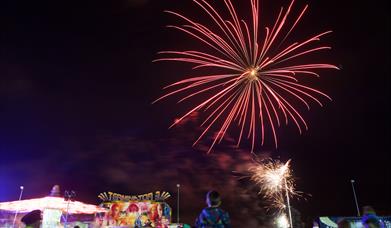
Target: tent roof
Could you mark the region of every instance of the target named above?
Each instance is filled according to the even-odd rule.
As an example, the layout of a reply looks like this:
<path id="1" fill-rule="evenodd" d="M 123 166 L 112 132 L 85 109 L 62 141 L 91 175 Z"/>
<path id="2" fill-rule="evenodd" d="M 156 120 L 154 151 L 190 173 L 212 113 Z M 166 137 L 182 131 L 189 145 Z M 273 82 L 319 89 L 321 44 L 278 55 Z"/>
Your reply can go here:
<path id="1" fill-rule="evenodd" d="M 47 196 L 47 197 L 17 201 L 5 202 L 0 203 L 0 210 L 3 210 L 24 213 L 29 212 L 35 210 L 40 210 L 42 211 L 47 208 L 58 209 L 65 213 L 68 209 L 68 214 L 92 214 L 100 212 L 106 212 L 106 209 L 100 207 L 95 205 L 87 204 L 77 201 L 65 201 L 65 199 L 61 197 L 55 197 Z"/>

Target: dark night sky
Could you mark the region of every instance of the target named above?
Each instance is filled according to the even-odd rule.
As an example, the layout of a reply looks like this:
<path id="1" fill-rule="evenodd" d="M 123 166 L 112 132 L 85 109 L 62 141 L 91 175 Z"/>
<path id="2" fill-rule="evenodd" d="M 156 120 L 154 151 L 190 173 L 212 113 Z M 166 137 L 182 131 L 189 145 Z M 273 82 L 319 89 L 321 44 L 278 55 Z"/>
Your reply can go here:
<path id="1" fill-rule="evenodd" d="M 162 11 L 166 9 L 173 9 L 201 19 L 190 0 L 106 0 L 84 1 L 36 1 L 2 0 L 0 7 L 0 201 L 17 199 L 20 184 L 26 187 L 25 197 L 43 196 L 55 184 L 60 184 L 63 189 L 73 189 L 78 192 L 78 199 L 97 204 L 97 193 L 110 190 L 122 193 L 143 193 L 160 189 L 174 191 L 176 182 L 187 183 L 192 187 L 186 190 L 188 203 L 183 210 L 187 220 L 197 215 L 193 211 L 202 208 L 204 189 L 201 183 L 220 190 L 230 181 L 229 173 L 240 165 L 241 159 L 247 160 L 248 152 L 217 148 L 214 155 L 206 156 L 202 149 L 191 149 L 192 140 L 196 137 L 191 126 L 184 126 L 180 129 L 166 130 L 173 118 L 184 111 L 183 106 L 175 106 L 174 99 L 154 105 L 150 103 L 162 94 L 161 87 L 178 79 L 189 72 L 188 64 L 152 63 L 158 51 L 176 48 L 194 47 L 194 41 L 176 31 L 165 29 L 164 25 L 179 23 Z M 389 18 L 385 1 L 368 2 L 331 0 L 327 1 L 299 0 L 296 5 L 299 9 L 307 2 L 311 6 L 308 13 L 293 35 L 300 38 L 330 29 L 335 32 L 325 38 L 325 43 L 331 44 L 333 50 L 323 55 L 324 59 L 341 67 L 341 71 L 322 71 L 320 79 L 314 80 L 315 85 L 334 98 L 322 108 L 316 107 L 304 114 L 311 128 L 301 136 L 288 126 L 279 130 L 280 149 L 271 151 L 272 157 L 292 158 L 298 189 L 312 195 L 305 201 L 295 202 L 297 208 L 308 218 L 319 215 L 354 215 L 355 209 L 349 179 L 355 178 L 360 205 L 370 204 L 380 211 L 391 214 L 390 157 L 390 90 Z M 263 10 L 266 20 L 276 13 L 279 5 L 289 2 L 265 0 Z M 212 172 L 228 178 L 213 182 Z M 233 208 L 234 197 L 225 195 L 231 205 L 227 204 L 228 209 Z M 238 4 L 239 11 L 249 10 L 247 4 Z"/>

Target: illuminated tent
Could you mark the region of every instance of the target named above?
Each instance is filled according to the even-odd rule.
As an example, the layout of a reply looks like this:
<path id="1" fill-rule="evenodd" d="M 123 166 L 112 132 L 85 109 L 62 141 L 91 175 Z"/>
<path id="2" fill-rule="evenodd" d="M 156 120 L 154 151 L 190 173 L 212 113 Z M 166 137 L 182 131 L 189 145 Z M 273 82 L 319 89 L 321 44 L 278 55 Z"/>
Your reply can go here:
<path id="1" fill-rule="evenodd" d="M 70 200 L 71 197 L 68 194 L 67 198 L 60 197 L 60 189 L 58 185 L 55 185 L 52 189 L 49 196 L 40 198 L 5 202 L 0 203 L 0 227 L 8 227 L 15 226 L 20 227 L 23 217 L 28 215 L 28 213 L 35 211 L 41 211 L 41 228 L 50 228 L 63 227 L 62 222 L 68 223 L 70 222 L 77 223 L 81 222 L 85 224 L 79 227 L 87 227 L 86 224 L 93 222 L 94 216 L 97 213 L 106 212 L 106 209 L 95 205 L 87 204 L 77 201 Z"/>
<path id="2" fill-rule="evenodd" d="M 70 214 L 93 214 L 101 212 L 106 212 L 106 209 L 100 207 L 95 205 L 87 204 L 77 201 L 67 201 L 61 197 L 56 197 L 49 196 L 41 198 L 24 200 L 7 202 L 0 203 L 0 210 L 10 211 L 14 212 L 25 213 L 35 210 L 39 210 L 43 211 L 45 209 L 55 209 L 60 210 L 64 213 L 68 212 Z"/>

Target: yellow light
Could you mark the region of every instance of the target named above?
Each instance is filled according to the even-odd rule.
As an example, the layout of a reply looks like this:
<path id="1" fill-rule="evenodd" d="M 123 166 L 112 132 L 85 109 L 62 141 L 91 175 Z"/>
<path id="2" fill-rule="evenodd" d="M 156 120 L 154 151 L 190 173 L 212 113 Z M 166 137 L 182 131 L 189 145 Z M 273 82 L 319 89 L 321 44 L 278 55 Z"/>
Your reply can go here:
<path id="1" fill-rule="evenodd" d="M 255 76 L 257 73 L 255 69 L 254 69 L 252 70 L 251 70 L 250 74 L 253 76 Z"/>
<path id="2" fill-rule="evenodd" d="M 253 68 L 251 70 L 250 68 L 247 74 L 247 78 L 251 81 L 256 80 L 258 78 L 257 75 L 258 74 L 257 69 Z"/>

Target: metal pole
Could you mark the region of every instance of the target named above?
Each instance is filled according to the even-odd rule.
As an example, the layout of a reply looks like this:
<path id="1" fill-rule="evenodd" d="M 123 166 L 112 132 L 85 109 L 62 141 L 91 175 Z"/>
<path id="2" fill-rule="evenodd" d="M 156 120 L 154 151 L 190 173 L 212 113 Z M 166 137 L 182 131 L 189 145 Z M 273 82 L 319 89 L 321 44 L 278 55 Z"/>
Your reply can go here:
<path id="1" fill-rule="evenodd" d="M 354 184 L 355 182 L 356 181 L 352 179 L 351 181 L 352 189 L 355 201 L 357 212 L 358 217 L 362 216 L 360 214 L 360 212 L 358 203 L 357 196 L 355 190 Z"/>
<path id="2" fill-rule="evenodd" d="M 290 228 L 293 228 L 292 216 L 291 211 L 290 204 L 289 193 L 287 184 L 286 179 L 285 177 L 284 179 L 285 191 L 286 195 L 287 205 L 288 212 L 290 225 Z"/>
<path id="3" fill-rule="evenodd" d="M 180 200 L 179 196 L 180 198 L 180 184 L 177 184 L 177 222 L 179 226 L 179 223 L 180 219 L 179 214 Z"/>
<path id="4" fill-rule="evenodd" d="M 69 205 L 71 200 L 72 202 L 72 198 L 76 195 L 74 191 L 65 191 L 64 195 L 64 199 L 67 200 L 67 206 L 65 218 L 64 227 L 65 228 L 67 227 L 68 220 L 69 210 Z"/>
<path id="5" fill-rule="evenodd" d="M 20 186 L 20 193 L 18 201 L 20 201 L 22 197 L 24 188 L 24 186 Z M 19 210 L 17 210 L 15 214 L 13 222 L 13 226 L 11 227 L 15 227 L 16 220 Z"/>
<path id="6" fill-rule="evenodd" d="M 70 199 L 68 199 L 66 213 L 64 225 L 64 228 L 68 227 L 67 226 L 68 214 L 69 207 Z"/>

